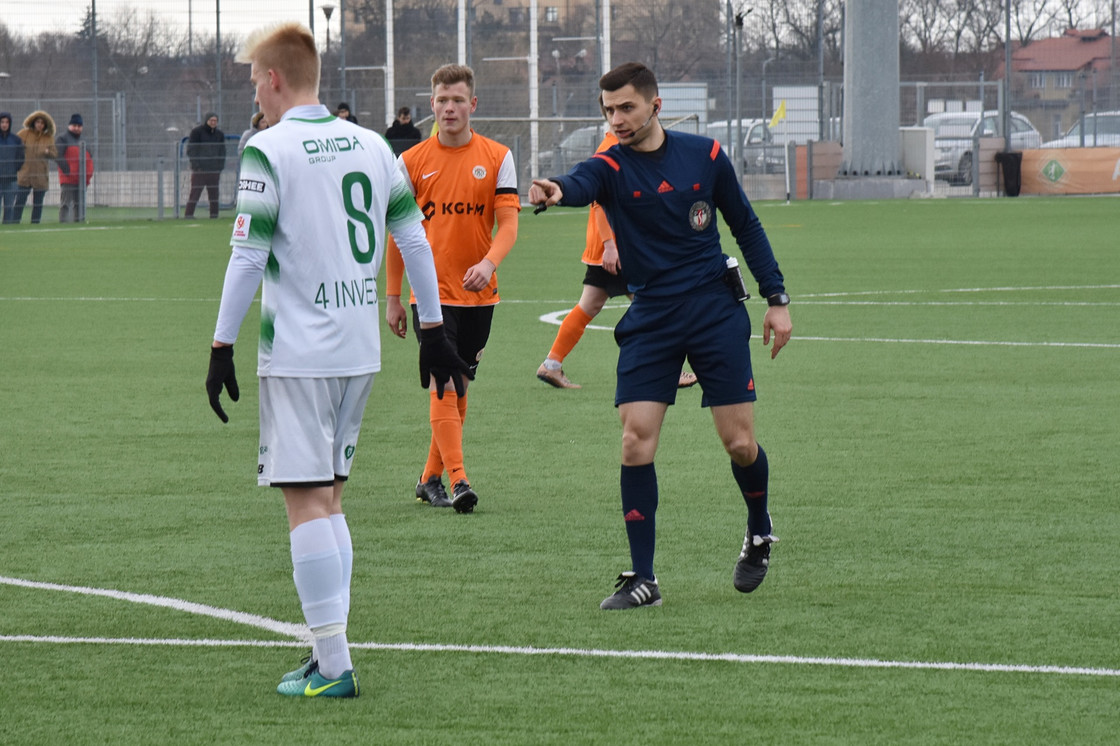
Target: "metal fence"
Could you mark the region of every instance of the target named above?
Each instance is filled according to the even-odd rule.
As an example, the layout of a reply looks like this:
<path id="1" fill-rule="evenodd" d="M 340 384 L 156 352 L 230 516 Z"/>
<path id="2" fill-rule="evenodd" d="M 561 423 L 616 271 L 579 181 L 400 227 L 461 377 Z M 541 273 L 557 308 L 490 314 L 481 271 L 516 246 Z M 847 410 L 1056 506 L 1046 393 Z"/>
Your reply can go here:
<path id="1" fill-rule="evenodd" d="M 0 109 L 13 112 L 16 129 L 33 110 L 46 110 L 54 116 L 58 130 L 63 132 L 71 112 L 81 113 L 86 121 L 83 137 L 93 155 L 95 174 L 87 195 L 87 220 L 133 217 L 156 219 L 181 216 L 189 188 L 189 171 L 182 145 L 185 136 L 211 110 L 212 100 L 200 93 L 169 89 L 166 83 L 157 90 L 119 91 L 97 97 L 11 95 L 0 99 Z M 729 108 L 723 78 L 664 86 L 663 99 L 676 99 L 677 112 L 662 121 L 719 140 L 733 160 L 752 199 L 781 199 L 790 191 L 786 179 L 788 145 L 816 141 L 838 141 L 842 130 L 842 85 L 834 80 L 819 81 L 811 74 L 770 74 L 767 79 L 745 78 L 738 119 Z M 545 91 L 537 119 L 528 116 L 529 94 L 527 85 L 478 83 L 479 108 L 473 120 L 477 131 L 508 146 L 514 154 L 522 193 L 526 193 L 532 176 L 562 173 L 592 152 L 601 138 L 603 122 L 597 111 L 597 89 L 592 76 Z M 946 112 L 1000 111 L 1004 104 L 1004 85 L 980 78 L 970 81 L 905 81 L 899 86 L 900 126 L 921 125 L 928 115 Z M 1010 108 L 1023 114 L 1043 142 L 1062 136 L 1069 122 L 1081 123 L 1085 146 L 1120 144 L 1103 129 L 1111 123 L 1100 112 L 1108 99 L 1098 89 L 1093 96 L 1076 87 L 1057 102 L 1013 97 Z M 248 126 L 254 108 L 248 82 L 231 76 L 224 89 L 221 127 L 231 141 L 229 162 L 221 182 L 222 209 L 232 208 L 236 178 L 235 141 Z M 381 110 L 372 113 L 366 103 L 385 101 L 384 90 L 371 85 L 346 93 L 364 125 L 380 131 Z M 411 101 L 421 132 L 430 128 L 426 87 L 397 88 L 396 101 Z M 938 193 L 972 197 L 993 192 L 948 176 L 935 182 Z M 46 201 L 48 221 L 59 200 L 56 171 Z"/>

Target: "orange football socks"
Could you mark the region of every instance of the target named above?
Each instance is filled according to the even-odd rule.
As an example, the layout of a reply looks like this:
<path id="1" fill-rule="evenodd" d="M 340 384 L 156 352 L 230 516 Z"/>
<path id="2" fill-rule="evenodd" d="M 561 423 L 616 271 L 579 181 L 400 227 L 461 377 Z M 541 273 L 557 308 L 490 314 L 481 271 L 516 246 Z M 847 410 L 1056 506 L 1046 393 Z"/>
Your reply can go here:
<path id="1" fill-rule="evenodd" d="M 593 318 L 589 315 L 577 304 L 566 316 L 561 325 L 548 356 L 552 359 L 562 362 L 580 340 L 587 326 Z"/>
<path id="2" fill-rule="evenodd" d="M 451 486 L 466 476 L 463 460 L 462 437 L 463 423 L 460 409 L 465 416 L 465 400 L 461 406 L 454 390 L 449 391 L 445 390 L 443 398 L 439 399 L 434 391 L 430 391 L 430 421 L 435 449 L 438 449 L 438 459 L 443 462 L 440 471 L 431 470 L 432 448 L 429 454 L 429 463 L 425 470 L 425 474 L 441 473 L 446 468 Z"/>

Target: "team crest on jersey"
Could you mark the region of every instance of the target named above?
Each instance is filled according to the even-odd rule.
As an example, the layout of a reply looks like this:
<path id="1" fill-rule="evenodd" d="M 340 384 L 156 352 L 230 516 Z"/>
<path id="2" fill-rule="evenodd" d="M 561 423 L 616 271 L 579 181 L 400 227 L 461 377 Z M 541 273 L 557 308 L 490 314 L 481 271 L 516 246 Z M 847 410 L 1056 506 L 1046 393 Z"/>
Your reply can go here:
<path id="1" fill-rule="evenodd" d="M 713 213 L 711 206 L 707 203 L 703 201 L 697 201 L 689 209 L 688 215 L 690 226 L 694 231 L 701 232 L 708 228 L 712 221 Z"/>
<path id="2" fill-rule="evenodd" d="M 239 213 L 235 219 L 232 238 L 246 240 L 249 236 L 249 232 L 251 221 L 251 215 L 244 213 Z"/>
<path id="3" fill-rule="evenodd" d="M 480 180 L 484 179 L 487 175 L 487 171 L 485 167 L 481 165 L 476 165 L 472 170 L 472 174 L 474 178 Z"/>

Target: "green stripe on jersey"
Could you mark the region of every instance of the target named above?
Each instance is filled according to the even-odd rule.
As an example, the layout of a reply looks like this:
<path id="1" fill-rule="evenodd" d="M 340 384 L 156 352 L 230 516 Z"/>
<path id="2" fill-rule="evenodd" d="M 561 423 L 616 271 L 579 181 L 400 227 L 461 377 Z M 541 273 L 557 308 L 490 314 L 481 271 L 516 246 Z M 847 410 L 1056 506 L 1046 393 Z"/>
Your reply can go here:
<path id="1" fill-rule="evenodd" d="M 250 189 L 240 189 L 238 193 L 237 212 L 247 214 L 251 217 L 249 235 L 244 245 L 265 249 L 270 248 L 278 219 L 278 198 L 275 176 L 272 165 L 265 154 L 258 148 L 250 144 L 244 150 L 241 160 L 240 180 L 244 183 L 257 183 L 264 184 L 263 192 Z"/>
<path id="2" fill-rule="evenodd" d="M 390 230 L 415 223 L 423 220 L 423 214 L 416 202 L 415 198 L 407 186 L 402 180 L 394 184 L 390 194 L 387 209 L 386 222 Z"/>

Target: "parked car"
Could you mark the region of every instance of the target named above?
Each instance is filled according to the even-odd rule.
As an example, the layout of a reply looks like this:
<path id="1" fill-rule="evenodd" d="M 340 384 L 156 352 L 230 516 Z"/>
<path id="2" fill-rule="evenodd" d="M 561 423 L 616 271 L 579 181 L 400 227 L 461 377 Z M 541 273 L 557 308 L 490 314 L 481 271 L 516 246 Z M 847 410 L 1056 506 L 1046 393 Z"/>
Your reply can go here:
<path id="1" fill-rule="evenodd" d="M 733 163 L 741 152 L 743 173 L 783 173 L 785 163 L 785 147 L 769 128 L 766 119 L 740 119 L 743 136 L 742 148 L 735 148 L 734 143 L 728 148 L 728 120 L 721 120 L 707 123 L 706 135 L 719 142 Z M 735 140 L 738 129 L 736 121 L 731 121 L 731 139 Z"/>
<path id="2" fill-rule="evenodd" d="M 765 128 L 765 120 L 744 118 L 738 121 L 718 120 L 707 123 L 705 131 L 706 136 L 718 141 L 732 161 L 741 156 L 742 148 L 736 146 L 735 140 L 741 129 L 744 144 L 750 140 L 752 129 L 756 130 L 754 138 L 759 138 L 758 128 Z M 730 140 L 728 136 L 728 127 L 730 123 Z"/>
<path id="3" fill-rule="evenodd" d="M 933 114 L 926 117 L 922 126 L 934 129 L 935 147 L 935 177 L 969 186 L 972 182 L 973 142 L 976 137 L 998 137 L 1001 114 L 997 111 L 980 112 L 962 112 Z M 1027 118 L 1016 112 L 1010 112 L 1011 148 L 1016 151 L 1041 147 L 1041 136 Z"/>
<path id="4" fill-rule="evenodd" d="M 1086 113 L 1060 138 L 1045 143 L 1040 147 L 1047 148 L 1104 147 L 1120 147 L 1120 111 Z M 1082 129 L 1085 133 L 1082 140 Z"/>
<path id="5" fill-rule="evenodd" d="M 553 148 L 541 150 L 538 160 L 540 174 L 545 175 L 563 175 L 576 164 L 592 156 L 603 139 L 605 129 L 605 125 L 600 124 L 581 127 L 572 131 L 563 137 Z"/>

